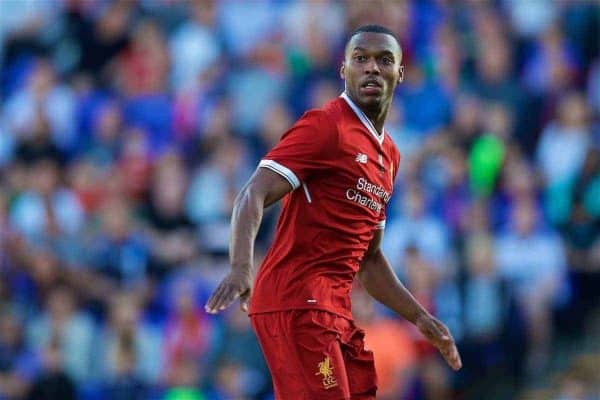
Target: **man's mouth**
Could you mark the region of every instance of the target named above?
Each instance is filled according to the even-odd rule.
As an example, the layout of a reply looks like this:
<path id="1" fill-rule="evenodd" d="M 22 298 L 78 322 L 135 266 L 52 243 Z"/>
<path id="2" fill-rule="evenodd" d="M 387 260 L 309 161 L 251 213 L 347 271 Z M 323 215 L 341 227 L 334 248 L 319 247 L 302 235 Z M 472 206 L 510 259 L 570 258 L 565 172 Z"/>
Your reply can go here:
<path id="1" fill-rule="evenodd" d="M 378 95 L 382 93 L 383 87 L 383 86 L 378 80 L 374 79 L 369 79 L 362 84 L 360 88 L 362 93 L 368 95 Z"/>
<path id="2" fill-rule="evenodd" d="M 360 86 L 363 88 L 379 88 L 381 89 L 383 85 L 377 80 L 375 79 L 370 79 L 366 81 Z"/>

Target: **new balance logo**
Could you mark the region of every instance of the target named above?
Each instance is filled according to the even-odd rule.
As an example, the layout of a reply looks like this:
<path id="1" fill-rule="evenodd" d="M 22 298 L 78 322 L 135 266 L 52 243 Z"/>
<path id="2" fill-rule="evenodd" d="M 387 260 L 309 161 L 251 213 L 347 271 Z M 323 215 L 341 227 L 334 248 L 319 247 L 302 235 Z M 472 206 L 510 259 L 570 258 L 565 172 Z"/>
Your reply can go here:
<path id="1" fill-rule="evenodd" d="M 355 161 L 359 162 L 360 163 L 366 164 L 368 160 L 368 156 L 367 155 L 362 153 L 358 153 L 355 159 Z"/>

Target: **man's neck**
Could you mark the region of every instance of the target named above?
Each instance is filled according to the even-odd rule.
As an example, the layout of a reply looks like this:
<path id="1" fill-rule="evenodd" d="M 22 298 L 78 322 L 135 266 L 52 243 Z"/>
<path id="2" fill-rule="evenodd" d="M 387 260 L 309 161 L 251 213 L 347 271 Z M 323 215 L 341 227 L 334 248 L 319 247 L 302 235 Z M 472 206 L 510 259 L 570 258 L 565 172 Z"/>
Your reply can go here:
<path id="1" fill-rule="evenodd" d="M 367 110 L 361 109 L 367 117 L 371 122 L 379 134 L 383 134 L 383 129 L 386 117 L 387 117 L 389 106 L 386 106 L 378 110 Z"/>
<path id="2" fill-rule="evenodd" d="M 347 96 L 351 99 L 354 104 L 361 110 L 373 125 L 377 132 L 377 133 L 382 134 L 385 121 L 387 117 L 388 112 L 391 101 L 385 104 L 383 104 L 381 108 L 375 110 L 371 109 L 366 109 L 360 106 L 359 104 L 352 96 L 347 90 L 346 92 Z"/>

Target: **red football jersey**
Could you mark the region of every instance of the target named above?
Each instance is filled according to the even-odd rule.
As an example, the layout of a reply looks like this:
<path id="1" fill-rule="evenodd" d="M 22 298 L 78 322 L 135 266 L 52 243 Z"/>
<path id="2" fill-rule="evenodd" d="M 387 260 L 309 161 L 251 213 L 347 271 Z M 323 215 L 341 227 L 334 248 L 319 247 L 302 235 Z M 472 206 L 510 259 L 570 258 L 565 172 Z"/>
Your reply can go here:
<path id="1" fill-rule="evenodd" d="M 350 293 L 354 277 L 376 229 L 385 228 L 385 209 L 392 193 L 394 180 L 399 166 L 400 154 L 388 134 L 379 134 L 363 112 L 344 93 L 339 98 L 328 103 L 323 108 L 308 111 L 282 137 L 279 143 L 261 160 L 259 167 L 268 168 L 283 176 L 295 190 L 284 197 L 282 211 L 278 222 L 275 239 L 258 272 L 250 304 L 250 314 L 295 309 L 322 309 L 351 319 Z"/>

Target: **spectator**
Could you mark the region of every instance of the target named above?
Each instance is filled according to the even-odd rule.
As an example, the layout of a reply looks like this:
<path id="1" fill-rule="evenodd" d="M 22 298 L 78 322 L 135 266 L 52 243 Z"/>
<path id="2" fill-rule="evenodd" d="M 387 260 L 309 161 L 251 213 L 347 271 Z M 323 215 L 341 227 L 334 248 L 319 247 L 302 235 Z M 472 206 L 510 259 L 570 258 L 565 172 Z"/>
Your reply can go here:
<path id="1" fill-rule="evenodd" d="M 228 313 L 224 330 L 222 334 L 221 343 L 217 357 L 219 365 L 219 369 L 212 379 L 217 382 L 216 391 L 224 391 L 221 395 L 227 398 L 250 398 L 259 397 L 270 389 L 271 385 L 268 376 L 267 367 L 256 338 L 251 328 L 249 319 L 240 310 L 232 310 Z M 230 382 L 224 381 L 225 375 L 229 375 L 234 380 Z"/>
<path id="2" fill-rule="evenodd" d="M 126 350 L 134 353 L 129 355 L 134 357 L 135 362 L 134 375 L 143 382 L 151 382 L 158 383 L 163 361 L 161 354 L 162 340 L 161 332 L 154 326 L 142 320 L 141 310 L 139 300 L 134 296 L 122 293 L 118 293 L 111 298 L 108 324 L 99 336 L 99 345 L 95 348 L 96 352 L 94 356 L 101 376 L 117 376 L 122 366 L 120 357 L 128 355 L 122 353 L 122 340 L 131 340 L 133 350 Z"/>
<path id="3" fill-rule="evenodd" d="M 11 223 L 15 230 L 31 240 L 35 239 L 52 238 L 62 234 L 68 236 L 77 234 L 84 221 L 83 210 L 76 196 L 67 188 L 59 186 L 59 167 L 54 161 L 42 159 L 31 168 L 29 176 L 29 190 L 22 193 L 16 198 L 10 212 Z"/>
<path id="4" fill-rule="evenodd" d="M 544 33 L 524 66 L 523 79 L 524 84 L 534 92 L 549 95 L 551 94 L 556 95 L 563 92 L 566 88 L 570 87 L 575 79 L 577 71 L 576 58 L 573 50 L 565 40 L 563 34 L 558 26 L 549 26 Z"/>
<path id="5" fill-rule="evenodd" d="M 467 362 L 465 385 L 473 395 L 484 392 L 485 386 L 498 379 L 498 366 L 506 362 L 502 353 L 502 342 L 509 305 L 509 297 L 505 283 L 496 269 L 493 251 L 492 238 L 488 235 L 473 236 L 467 243 L 467 262 L 468 274 L 463 286 L 464 312 L 464 320 L 463 357 Z"/>
<path id="6" fill-rule="evenodd" d="M 439 400 L 447 398 L 451 389 L 448 374 L 441 361 L 435 357 L 435 349 L 427 341 L 420 337 L 414 326 L 409 326 L 409 331 L 417 351 L 418 366 L 416 373 L 415 390 L 425 398 Z M 439 274 L 432 265 L 425 260 L 416 247 L 407 247 L 405 258 L 407 287 L 410 291 L 428 311 L 437 315 L 439 310 L 436 308 L 440 305 L 436 300 L 437 291 L 439 287 Z"/>
<path id="7" fill-rule="evenodd" d="M 172 83 L 175 88 L 182 89 L 191 83 L 198 83 L 200 75 L 217 62 L 221 54 L 221 46 L 214 30 L 216 21 L 216 8 L 213 1 L 202 1 L 191 4 L 191 18 L 183 24 L 173 35 L 170 41 L 170 54 L 173 61 L 172 72 Z"/>
<path id="8" fill-rule="evenodd" d="M 555 234 L 541 229 L 539 215 L 531 201 L 521 200 L 514 205 L 511 214 L 510 224 L 507 230 L 498 237 L 495 245 L 496 259 L 501 277 L 507 280 L 511 291 L 517 299 L 521 310 L 525 316 L 531 349 L 528 362 L 529 372 L 539 372 L 547 366 L 548 349 L 552 336 L 551 317 L 553 308 L 556 303 L 561 287 L 561 281 L 566 269 L 566 262 L 563 244 Z"/>
<path id="9" fill-rule="evenodd" d="M 198 362 L 191 357 L 184 357 L 180 363 L 176 365 L 176 369 L 172 373 L 173 376 L 171 386 L 166 391 L 164 398 L 166 400 L 178 400 L 182 399 L 203 400 L 207 398 L 198 388 L 200 383 L 199 379 Z"/>
<path id="10" fill-rule="evenodd" d="M 122 112 L 118 104 L 111 102 L 102 106 L 96 111 L 95 116 L 92 135 L 89 143 L 87 143 L 85 154 L 91 159 L 96 168 L 107 169 L 117 160 L 122 143 L 121 132 L 123 128 Z"/>
<path id="11" fill-rule="evenodd" d="M 7 101 L 3 115 L 8 130 L 19 137 L 27 138 L 38 133 L 40 126 L 35 125 L 47 118 L 48 126 L 54 145 L 62 151 L 71 151 L 75 143 L 75 100 L 71 88 L 58 82 L 52 66 L 48 60 L 39 59 L 35 64 L 28 78 L 24 90 L 15 92 Z M 41 113 L 42 117 L 36 117 L 37 113 Z"/>
<path id="12" fill-rule="evenodd" d="M 494 188 L 505 157 L 506 148 L 510 143 L 512 118 L 508 109 L 498 104 L 491 104 L 485 112 L 484 121 L 484 132 L 482 136 L 476 140 L 469 156 L 471 185 L 473 190 L 477 195 L 484 196 L 488 196 Z"/>
<path id="13" fill-rule="evenodd" d="M 187 197 L 187 213 L 193 221 L 200 225 L 201 245 L 208 250 L 217 253 L 224 253 L 228 245 L 228 225 L 229 211 L 232 207 L 235 196 L 242 184 L 242 180 L 248 176 L 246 154 L 241 141 L 233 138 L 223 138 L 208 158 L 206 164 L 199 166 L 192 180 Z"/>
<path id="14" fill-rule="evenodd" d="M 151 196 L 147 218 L 150 224 L 151 255 L 150 262 L 154 273 L 163 274 L 169 271 L 169 266 L 178 266 L 192 259 L 194 253 L 192 225 L 185 213 L 184 200 L 187 182 L 187 177 L 181 160 L 176 153 L 164 155 L 156 166 L 151 189 Z"/>
<path id="15" fill-rule="evenodd" d="M 235 363 L 225 363 L 220 365 L 217 372 L 216 389 L 214 392 L 213 397 L 219 400 L 233 398 L 243 400 L 249 400 L 252 398 L 247 394 L 245 393 L 244 386 L 245 379 L 244 374 L 243 367 Z"/>
<path id="16" fill-rule="evenodd" d="M 516 29 L 519 35 L 527 37 L 534 37 L 543 33 L 545 29 L 554 21 L 557 15 L 558 9 L 557 5 L 539 0 L 510 0 L 505 3 L 512 20 L 512 24 Z"/>
<path id="17" fill-rule="evenodd" d="M 44 159 L 48 159 L 60 164 L 63 160 L 63 156 L 60 150 L 52 140 L 48 117 L 46 116 L 41 108 L 37 108 L 33 117 L 34 121 L 32 126 L 30 135 L 21 139 L 16 146 L 15 151 L 15 158 L 18 160 L 27 164 L 31 164 Z"/>
<path id="18" fill-rule="evenodd" d="M 596 60 L 595 64 L 591 68 L 591 70 L 588 79 L 587 87 L 588 101 L 593 111 L 596 115 L 600 115 L 600 60 Z"/>
<path id="19" fill-rule="evenodd" d="M 31 389 L 26 398 L 29 400 L 39 400 L 58 399 L 71 400 L 76 398 L 76 385 L 64 369 L 60 347 L 58 339 L 52 338 L 44 348 L 43 357 L 43 370 L 33 383 Z"/>
<path id="20" fill-rule="evenodd" d="M 200 308 L 197 303 L 194 287 L 187 281 L 180 282 L 174 290 L 174 300 L 173 309 L 166 325 L 165 340 L 165 363 L 164 372 L 166 384 L 173 385 L 176 380 L 174 374 L 182 368 L 181 364 L 186 363 L 189 358 L 200 360 L 209 361 L 215 328 L 206 315 Z M 205 376 L 211 371 L 204 370 L 206 364 L 200 365 L 200 375 Z"/>
<path id="21" fill-rule="evenodd" d="M 473 90 L 482 98 L 489 101 L 498 102 L 509 108 L 515 117 L 519 127 L 524 127 L 524 120 L 526 116 L 523 112 L 523 107 L 526 102 L 525 95 L 512 78 L 513 71 L 512 58 L 512 50 L 506 38 L 497 26 L 497 17 L 493 17 L 488 14 L 482 13 L 477 16 L 477 23 L 481 30 L 483 36 L 477 43 L 477 69 L 478 75 L 474 81 Z M 518 131 L 519 136 L 526 133 Z M 490 20 L 486 19 L 486 14 Z"/>
<path id="22" fill-rule="evenodd" d="M 443 219 L 448 226 L 450 233 L 455 241 L 459 240 L 462 232 L 466 229 L 468 212 L 472 204 L 472 196 L 469 187 L 467 177 L 467 166 L 465 154 L 459 147 L 452 147 L 447 149 L 444 155 L 444 164 L 447 175 L 445 186 L 441 195 L 441 203 Z"/>
<path id="23" fill-rule="evenodd" d="M 136 360 L 136 351 L 134 347 L 133 338 L 130 333 L 124 332 L 118 339 L 118 344 L 115 350 L 115 367 L 114 374 L 111 378 L 105 389 L 105 394 L 107 398 L 118 400 L 142 400 L 148 397 L 146 385 L 137 375 L 135 370 Z"/>
<path id="24" fill-rule="evenodd" d="M 81 50 L 80 69 L 95 78 L 100 78 L 100 83 L 107 84 L 111 68 L 116 56 L 124 49 L 128 42 L 128 37 L 127 35 L 132 18 L 132 6 L 126 2 L 120 1 L 109 4 L 100 12 L 97 19 L 91 24 L 84 24 L 81 40 Z"/>
<path id="25" fill-rule="evenodd" d="M 92 378 L 93 349 L 95 334 L 95 327 L 90 317 L 78 310 L 74 293 L 67 286 L 59 286 L 50 292 L 46 301 L 44 313 L 38 317 L 31 320 L 27 327 L 27 339 L 29 347 L 40 352 L 50 352 L 49 357 L 53 357 L 53 339 L 58 347 L 62 367 L 72 380 L 80 384 L 84 384 Z"/>
<path id="26" fill-rule="evenodd" d="M 135 28 L 130 45 L 119 57 L 117 65 L 117 83 L 127 97 L 134 97 L 158 93 L 162 93 L 166 86 L 168 63 L 169 59 L 164 36 L 160 28 L 154 21 L 143 20 Z"/>
<path id="27" fill-rule="evenodd" d="M 389 240 L 385 243 L 389 250 L 385 250 L 392 260 L 400 260 L 400 253 L 413 244 L 419 251 L 434 267 L 439 273 L 443 274 L 448 271 L 449 239 L 446 229 L 437 218 L 430 214 L 426 208 L 426 202 L 422 188 L 416 184 L 412 184 L 408 189 L 404 197 L 396 197 L 403 200 L 402 217 L 392 221 L 387 227 Z"/>
<path id="28" fill-rule="evenodd" d="M 126 200 L 117 197 L 110 199 L 105 203 L 100 211 L 100 230 L 91 238 L 89 258 L 88 262 L 95 272 L 110 279 L 117 284 L 131 289 L 140 287 L 145 281 L 148 268 L 149 249 L 144 237 L 137 232 L 131 213 L 131 209 Z"/>
<path id="29" fill-rule="evenodd" d="M 457 96 L 454 106 L 454 111 L 450 125 L 450 135 L 453 141 L 460 146 L 466 151 L 470 150 L 472 145 L 482 128 L 481 117 L 482 111 L 482 107 L 480 98 L 472 94 L 466 93 L 462 93 Z"/>
<path id="30" fill-rule="evenodd" d="M 426 136 L 448 122 L 450 118 L 450 103 L 447 93 L 439 86 L 438 82 L 426 77 L 422 67 L 417 64 L 407 65 L 405 73 L 406 80 L 399 88 L 401 95 L 399 99 L 404 110 L 405 123 L 411 128 Z"/>
<path id="31" fill-rule="evenodd" d="M 122 143 L 121 150 L 117 163 L 113 165 L 115 176 L 112 178 L 117 181 L 122 180 L 120 187 L 120 194 L 126 194 L 132 201 L 139 201 L 145 197 L 148 193 L 152 167 L 151 163 L 153 154 L 147 134 L 143 129 L 137 128 L 130 128 L 121 134 L 125 142 Z"/>
<path id="32" fill-rule="evenodd" d="M 37 372 L 38 368 L 38 361 L 33 353 L 30 352 L 25 342 L 21 322 L 10 311 L 4 310 L 0 316 L 0 398 L 22 398 L 28 391 L 31 383 Z"/>
<path id="33" fill-rule="evenodd" d="M 577 93 L 571 93 L 560 101 L 557 112 L 557 120 L 549 124 L 544 130 L 537 151 L 537 160 L 548 186 L 551 188 L 564 183 L 573 179 L 581 169 L 588 149 L 591 144 L 588 111 L 583 97 Z"/>

